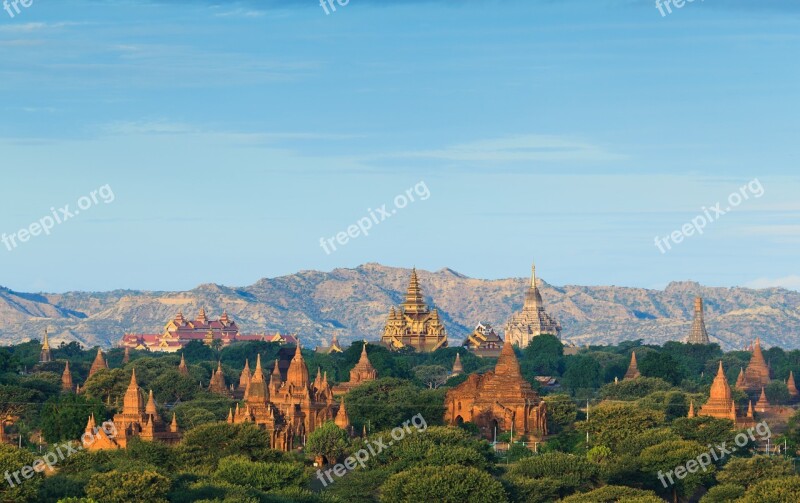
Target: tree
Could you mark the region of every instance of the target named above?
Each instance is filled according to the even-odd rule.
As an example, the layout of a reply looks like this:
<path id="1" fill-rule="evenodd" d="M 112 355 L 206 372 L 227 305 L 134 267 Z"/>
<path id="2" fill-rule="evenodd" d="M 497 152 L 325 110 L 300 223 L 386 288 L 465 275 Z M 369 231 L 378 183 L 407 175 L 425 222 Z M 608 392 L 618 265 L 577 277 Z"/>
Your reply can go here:
<path id="1" fill-rule="evenodd" d="M 382 378 L 364 384 L 352 390 L 346 395 L 347 411 L 352 424 L 358 432 L 368 421 L 371 430 L 390 429 L 400 425 L 405 421 L 418 414 L 422 414 L 428 425 L 442 425 L 444 415 L 444 389 L 436 390 L 422 390 L 405 380 L 394 378 Z"/>
<path id="2" fill-rule="evenodd" d="M 150 503 L 167 503 L 166 496 L 170 487 L 170 480 L 152 471 L 125 471 L 113 470 L 107 473 L 99 473 L 91 477 L 86 487 L 86 493 L 88 497 L 106 503 L 126 503 L 132 501 L 146 501 Z"/>
<path id="3" fill-rule="evenodd" d="M 44 436 L 48 443 L 54 443 L 64 440 L 78 440 L 83 433 L 89 417 L 93 413 L 99 425 L 106 417 L 106 409 L 98 399 L 70 393 L 53 396 L 43 406 L 41 417 L 41 425 Z"/>
<path id="4" fill-rule="evenodd" d="M 5 476 L 5 480 L 0 480 L 0 501 L 7 502 L 19 502 L 36 501 L 38 489 L 42 482 L 43 477 L 42 473 L 33 472 L 31 478 L 26 479 L 25 475 L 31 473 L 22 467 L 32 467 L 36 458 L 28 451 L 15 448 L 5 444 L 0 444 L 0 476 Z M 15 472 L 21 472 L 15 477 Z"/>
<path id="5" fill-rule="evenodd" d="M 592 445 L 604 445 L 617 452 L 621 445 L 628 441 L 632 437 L 647 430 L 663 424 L 665 420 L 664 412 L 647 409 L 643 409 L 631 404 L 602 404 L 591 409 L 589 420 L 577 423 L 578 428 L 582 431 L 589 432 Z"/>
<path id="6" fill-rule="evenodd" d="M 673 420 L 670 426 L 673 431 L 682 438 L 686 440 L 694 440 L 703 444 L 714 443 L 720 443 L 726 441 L 730 442 L 734 425 L 731 420 L 714 418 L 707 416 L 698 416 L 692 418 L 684 417 Z"/>
<path id="7" fill-rule="evenodd" d="M 596 360 L 589 356 L 583 355 L 567 357 L 566 368 L 561 382 L 570 390 L 573 395 L 587 396 L 588 392 L 599 387 L 602 382 L 602 367 Z"/>
<path id="8" fill-rule="evenodd" d="M 563 345 L 556 335 L 543 334 L 533 338 L 528 345 L 522 352 L 522 357 L 520 360 L 520 365 L 524 375 L 529 378 L 537 375 L 556 376 L 561 375 L 564 369 L 563 352 Z"/>
<path id="9" fill-rule="evenodd" d="M 629 487 L 609 485 L 594 490 L 586 493 L 576 494 L 563 499 L 560 503 L 613 503 L 617 502 L 636 503 L 664 503 L 664 501 L 653 492 Z"/>
<path id="10" fill-rule="evenodd" d="M 487 501 L 502 503 L 509 501 L 501 483 L 485 472 L 474 468 L 451 465 L 442 467 L 430 466 L 413 468 L 396 474 L 390 477 L 380 488 L 380 502 L 385 503 L 417 503 L 421 501 L 435 501 L 445 503 L 477 503 Z"/>
<path id="11" fill-rule="evenodd" d="M 648 353 L 639 361 L 638 366 L 640 371 L 643 376 L 660 378 L 674 385 L 678 385 L 687 376 L 687 372 L 681 361 L 678 360 L 668 353 L 664 352 L 653 351 Z"/>
<path id="12" fill-rule="evenodd" d="M 618 382 L 606 384 L 600 388 L 599 393 L 602 398 L 607 399 L 631 401 L 639 399 L 657 391 L 667 391 L 673 388 L 671 384 L 659 378 L 640 377 L 636 379 L 624 380 Z"/>
<path id="13" fill-rule="evenodd" d="M 765 391 L 769 403 L 773 405 L 786 404 L 790 401 L 790 397 L 787 386 L 784 382 L 773 380 L 766 386 Z"/>
<path id="14" fill-rule="evenodd" d="M 722 484 L 713 487 L 701 498 L 700 503 L 726 503 L 739 500 L 744 494 L 745 490 L 743 487 L 731 484 Z"/>
<path id="15" fill-rule="evenodd" d="M 344 454 L 348 444 L 348 440 L 347 433 L 338 427 L 334 422 L 328 421 L 317 428 L 308 436 L 305 451 L 316 456 L 323 457 L 327 463 L 334 463 Z"/>
<path id="16" fill-rule="evenodd" d="M 716 478 L 719 483 L 735 485 L 747 488 L 762 480 L 780 478 L 795 474 L 791 461 L 775 457 L 759 456 L 755 456 L 751 458 L 733 458 L 717 473 Z"/>
<path id="17" fill-rule="evenodd" d="M 240 486 L 249 487 L 264 491 L 268 491 L 293 487 L 300 488 L 308 482 L 305 475 L 302 463 L 292 462 L 267 463 L 250 461 L 247 457 L 236 455 L 221 459 L 214 475 L 215 479 Z"/>
<path id="18" fill-rule="evenodd" d="M 747 490 L 743 498 L 739 500 L 742 503 L 784 502 L 795 502 L 800 501 L 800 476 L 793 476 L 763 480 L 755 484 Z"/>
<path id="19" fill-rule="evenodd" d="M 182 441 L 177 448 L 179 462 L 185 465 L 197 466 L 207 472 L 215 470 L 220 459 L 232 455 L 243 455 L 254 461 L 275 461 L 284 459 L 283 453 L 269 449 L 270 441 L 269 434 L 252 423 L 246 423 L 233 425 L 222 422 L 216 422 L 199 426 L 186 432 Z"/>
<path id="20" fill-rule="evenodd" d="M 644 449 L 638 457 L 641 471 L 646 474 L 645 480 L 649 481 L 652 488 L 660 492 L 671 493 L 674 500 L 678 495 L 688 499 L 697 489 L 711 484 L 715 470 L 714 465 L 708 466 L 703 470 L 698 468 L 696 459 L 702 454 L 708 455 L 708 448 L 695 441 L 681 440 L 671 440 Z M 684 478 L 679 478 L 676 473 L 671 480 L 668 475 L 678 471 L 677 467 L 685 468 Z M 692 461 L 695 465 L 693 472 L 686 469 Z"/>
<path id="21" fill-rule="evenodd" d="M 430 389 L 437 389 L 447 381 L 450 372 L 444 367 L 439 365 L 421 365 L 414 368 L 414 373 L 417 379 Z"/>
<path id="22" fill-rule="evenodd" d="M 546 404 L 547 414 L 547 421 L 548 431 L 552 434 L 556 434 L 565 429 L 573 426 L 577 416 L 577 406 L 571 397 L 565 394 L 555 394 L 542 397 Z"/>

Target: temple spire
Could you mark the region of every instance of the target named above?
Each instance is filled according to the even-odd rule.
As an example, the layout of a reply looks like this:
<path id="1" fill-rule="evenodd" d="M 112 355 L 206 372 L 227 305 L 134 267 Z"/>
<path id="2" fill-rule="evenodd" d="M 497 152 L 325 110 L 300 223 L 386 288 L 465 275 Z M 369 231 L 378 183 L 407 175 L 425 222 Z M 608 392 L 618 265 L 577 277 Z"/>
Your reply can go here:
<path id="1" fill-rule="evenodd" d="M 47 363 L 52 360 L 49 342 L 48 333 L 47 329 L 45 327 L 43 342 L 40 355 L 40 363 Z"/>
<path id="2" fill-rule="evenodd" d="M 635 351 L 632 351 L 630 363 L 623 380 L 628 380 L 637 378 L 641 376 L 640 372 L 638 369 L 638 365 Z"/>
<path id="3" fill-rule="evenodd" d="M 69 367 L 69 361 L 67 361 L 65 368 L 62 375 L 62 391 L 69 392 L 73 391 L 73 382 L 71 374 Z"/>
<path id="4" fill-rule="evenodd" d="M 691 332 L 687 341 L 690 344 L 709 344 L 709 339 L 704 320 L 703 303 L 703 299 L 698 296 L 695 298 L 694 309 L 694 318 Z"/>

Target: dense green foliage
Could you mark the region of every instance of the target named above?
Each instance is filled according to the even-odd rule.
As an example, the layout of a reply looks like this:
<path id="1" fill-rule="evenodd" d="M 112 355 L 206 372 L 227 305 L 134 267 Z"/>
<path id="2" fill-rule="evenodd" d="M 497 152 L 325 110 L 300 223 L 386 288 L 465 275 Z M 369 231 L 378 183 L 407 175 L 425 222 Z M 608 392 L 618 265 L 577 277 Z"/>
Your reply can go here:
<path id="1" fill-rule="evenodd" d="M 97 349 L 83 350 L 75 343 L 53 349 L 54 362 L 38 364 L 39 345 L 35 341 L 0 350 L 0 410 L 9 425 L 6 430 L 20 449 L 0 445 L 0 472 L 19 470 L 36 462 L 40 441 L 43 454 L 59 443 L 79 439 L 92 412 L 100 423 L 118 411 L 134 367 L 141 387 L 154 393 L 159 413 L 166 422 L 175 414 L 184 438 L 175 446 L 132 439 L 124 451 L 76 452 L 57 462 L 45 478 L 40 472 L 16 486 L 0 485 L 0 501 L 45 502 L 170 501 L 356 503 L 437 501 L 468 502 L 625 502 L 652 503 L 659 501 L 799 501 L 800 483 L 792 462 L 782 456 L 753 456 L 757 443 L 750 440 L 737 451 L 666 485 L 664 475 L 709 452 L 709 444 L 731 443 L 736 433 L 730 420 L 686 416 L 692 402 L 696 411 L 707 398 L 709 387 L 722 359 L 731 385 L 750 356 L 745 352 L 722 353 L 716 345 L 698 346 L 670 342 L 659 348 L 632 341 L 615 346 L 584 348 L 567 352 L 555 336 L 541 336 L 517 353 L 523 377 L 542 395 L 547 408 L 548 439 L 516 438 L 496 451 L 472 422 L 455 427 L 443 425 L 445 394 L 472 373 L 493 370 L 496 360 L 479 358 L 459 347 L 428 354 L 396 352 L 369 345 L 369 357 L 381 377 L 354 389 L 345 396 L 352 428 L 346 432 L 329 421 L 295 443 L 296 449 L 288 453 L 270 449 L 269 433 L 252 424 L 230 425 L 224 420 L 237 401 L 204 390 L 220 361 L 228 384 L 236 384 L 246 358 L 252 367 L 258 354 L 266 370 L 287 350 L 278 345 L 260 342 L 214 347 L 192 342 L 184 352 L 190 371 L 187 377 L 177 371 L 180 355 L 132 351 L 130 363 L 122 364 L 123 351 L 117 348 L 105 354 L 112 368 L 85 380 Z M 345 381 L 362 353 L 360 341 L 337 355 L 303 351 L 312 376 L 321 368 L 332 382 Z M 800 351 L 767 350 L 776 379 L 765 390 L 776 405 L 791 405 L 784 381 L 791 369 L 800 372 Z M 800 414 L 794 414 L 783 434 L 772 441 L 794 453 L 800 445 Z M 84 394 L 61 393 L 60 377 L 66 359 Z M 643 378 L 621 380 L 635 349 Z M 466 373 L 455 378 L 448 375 L 458 352 Z M 749 397 L 737 390 L 733 393 L 739 409 L 745 411 Z M 398 438 L 396 428 L 414 417 L 419 419 Z M 556 378 L 556 386 L 542 386 L 536 376 Z M 343 475 L 332 472 L 335 464 L 350 462 Z M 500 442 L 510 441 L 510 432 L 497 432 Z"/>

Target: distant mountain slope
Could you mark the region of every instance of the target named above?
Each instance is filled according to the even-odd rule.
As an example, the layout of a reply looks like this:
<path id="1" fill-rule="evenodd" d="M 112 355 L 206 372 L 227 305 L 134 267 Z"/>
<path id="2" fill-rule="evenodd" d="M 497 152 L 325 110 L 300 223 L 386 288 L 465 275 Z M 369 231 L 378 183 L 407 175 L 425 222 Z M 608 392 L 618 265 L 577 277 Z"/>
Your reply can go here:
<path id="1" fill-rule="evenodd" d="M 337 269 L 330 272 L 302 271 L 289 276 L 260 280 L 251 286 L 238 288 L 207 284 L 186 292 L 113 291 L 109 292 L 73 292 L 62 294 L 24 294 L 0 288 L 0 342 L 7 344 L 38 338 L 47 326 L 54 340 L 76 340 L 88 346 L 116 344 L 125 332 L 160 333 L 165 323 L 179 311 L 192 318 L 203 305 L 213 318 L 226 309 L 246 333 L 297 332 L 309 347 L 338 333 L 342 341 L 379 338 L 389 307 L 401 303 L 411 271 L 368 263 L 355 269 Z M 604 344 L 639 338 L 656 343 L 684 339 L 690 330 L 694 295 L 705 298 L 707 327 L 712 338 L 728 349 L 741 348 L 758 335 L 769 345 L 800 348 L 800 293 L 781 289 L 712 288 L 689 282 L 675 282 L 660 290 L 606 286 L 563 286 L 540 285 L 546 308 L 564 325 L 563 337 L 578 344 Z M 489 322 L 501 330 L 510 313 L 521 306 L 528 278 L 489 280 L 468 278 L 447 268 L 436 272 L 418 272 L 427 301 L 439 307 L 453 344 L 460 343 L 478 321 Z"/>

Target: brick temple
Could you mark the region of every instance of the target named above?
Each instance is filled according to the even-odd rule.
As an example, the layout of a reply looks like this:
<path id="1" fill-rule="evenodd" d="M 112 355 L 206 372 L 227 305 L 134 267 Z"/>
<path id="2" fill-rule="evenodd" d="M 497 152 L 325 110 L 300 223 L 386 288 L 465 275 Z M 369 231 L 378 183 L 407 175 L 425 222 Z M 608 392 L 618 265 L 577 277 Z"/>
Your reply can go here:
<path id="1" fill-rule="evenodd" d="M 515 437 L 526 436 L 533 438 L 541 438 L 547 434 L 546 405 L 521 374 L 520 367 L 512 345 L 505 344 L 494 370 L 483 374 L 471 374 L 465 382 L 447 392 L 445 400 L 445 423 L 452 425 L 468 422 L 476 424 L 485 438 L 494 438 L 495 433 L 513 431 Z"/>

